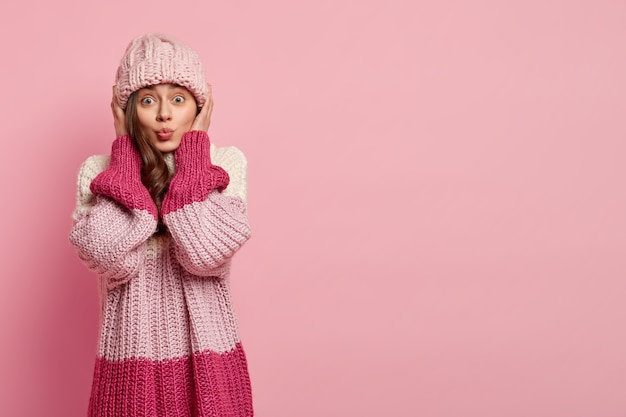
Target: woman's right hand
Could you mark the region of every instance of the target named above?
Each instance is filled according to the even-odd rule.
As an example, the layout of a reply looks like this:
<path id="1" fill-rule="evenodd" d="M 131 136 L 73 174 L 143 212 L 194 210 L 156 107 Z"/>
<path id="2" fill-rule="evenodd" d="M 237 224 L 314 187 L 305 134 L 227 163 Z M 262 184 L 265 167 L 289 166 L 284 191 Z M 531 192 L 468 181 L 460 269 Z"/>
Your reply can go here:
<path id="1" fill-rule="evenodd" d="M 116 94 L 115 84 L 112 89 L 113 94 L 112 95 L 111 107 L 113 115 L 115 132 L 117 137 L 128 134 L 125 117 L 125 113 L 123 109 L 119 106 Z"/>

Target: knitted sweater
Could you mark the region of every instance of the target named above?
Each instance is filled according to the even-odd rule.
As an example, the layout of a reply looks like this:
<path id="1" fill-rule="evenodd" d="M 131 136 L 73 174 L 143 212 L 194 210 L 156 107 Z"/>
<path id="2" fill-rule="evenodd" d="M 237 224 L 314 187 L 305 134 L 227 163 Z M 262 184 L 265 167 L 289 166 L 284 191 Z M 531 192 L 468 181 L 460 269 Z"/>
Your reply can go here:
<path id="1" fill-rule="evenodd" d="M 101 307 L 100 337 L 89 407 L 89 416 L 133 417 L 178 416 L 253 416 L 250 384 L 245 355 L 241 345 L 229 290 L 229 272 L 232 257 L 250 236 L 246 210 L 246 158 L 236 147 L 215 148 L 204 132 L 193 131 L 185 134 L 178 149 L 165 158 L 175 173 L 161 207 L 161 216 L 168 229 L 166 234 L 154 234 L 159 214 L 147 190 L 140 181 L 141 158 L 126 135 L 116 139 L 110 156 L 92 156 L 85 161 L 79 172 L 77 198 L 70 240 L 87 266 L 99 275 Z"/>

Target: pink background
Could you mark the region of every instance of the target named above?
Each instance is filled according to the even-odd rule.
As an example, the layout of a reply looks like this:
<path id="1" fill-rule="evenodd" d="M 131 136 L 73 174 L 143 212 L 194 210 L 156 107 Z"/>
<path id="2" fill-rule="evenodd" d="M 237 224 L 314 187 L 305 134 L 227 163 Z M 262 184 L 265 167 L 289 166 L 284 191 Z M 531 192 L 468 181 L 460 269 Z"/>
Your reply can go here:
<path id="1" fill-rule="evenodd" d="M 522 1 L 284 0 L 212 2 L 120 1 L 15 2 L 2 16 L 1 160 L 2 276 L 0 291 L 0 416 L 85 416 L 97 339 L 96 278 L 80 263 L 68 241 L 78 165 L 90 154 L 107 153 L 114 135 L 109 105 L 115 69 L 130 38 L 146 31 L 163 31 L 184 40 L 202 54 L 216 99 L 210 138 L 218 145 L 238 145 L 249 157 L 249 211 L 255 236 L 237 256 L 233 273 L 233 290 L 244 344 L 249 360 L 258 417 L 381 416 L 452 417 L 626 416 L 626 277 L 625 237 L 626 3 L 622 1 Z"/>

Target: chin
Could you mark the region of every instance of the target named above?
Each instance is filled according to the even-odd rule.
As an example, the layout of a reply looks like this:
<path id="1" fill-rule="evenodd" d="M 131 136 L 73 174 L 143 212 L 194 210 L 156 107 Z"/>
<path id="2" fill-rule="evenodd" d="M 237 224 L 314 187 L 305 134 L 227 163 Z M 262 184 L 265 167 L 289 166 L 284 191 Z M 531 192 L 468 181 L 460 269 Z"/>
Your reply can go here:
<path id="1" fill-rule="evenodd" d="M 162 153 L 169 153 L 174 151 L 179 147 L 180 143 L 170 142 L 159 142 L 155 144 L 155 147 Z"/>

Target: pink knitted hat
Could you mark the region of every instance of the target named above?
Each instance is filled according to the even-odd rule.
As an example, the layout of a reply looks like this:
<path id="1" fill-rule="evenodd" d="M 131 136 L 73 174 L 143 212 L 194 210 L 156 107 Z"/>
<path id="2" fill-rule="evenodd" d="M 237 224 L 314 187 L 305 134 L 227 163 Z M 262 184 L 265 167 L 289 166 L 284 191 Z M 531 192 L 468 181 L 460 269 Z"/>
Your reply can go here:
<path id="1" fill-rule="evenodd" d="M 116 91 L 118 102 L 123 110 L 126 106 L 129 96 L 135 91 L 147 86 L 168 83 L 178 84 L 186 88 L 194 95 L 198 106 L 202 106 L 205 102 L 208 89 L 204 71 L 198 54 L 182 42 L 163 34 L 157 33 L 148 33 L 137 37 L 129 44 L 119 66 L 116 77 Z"/>

